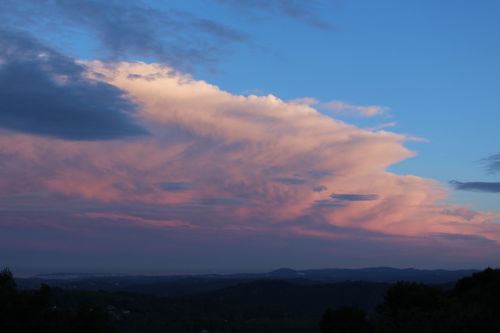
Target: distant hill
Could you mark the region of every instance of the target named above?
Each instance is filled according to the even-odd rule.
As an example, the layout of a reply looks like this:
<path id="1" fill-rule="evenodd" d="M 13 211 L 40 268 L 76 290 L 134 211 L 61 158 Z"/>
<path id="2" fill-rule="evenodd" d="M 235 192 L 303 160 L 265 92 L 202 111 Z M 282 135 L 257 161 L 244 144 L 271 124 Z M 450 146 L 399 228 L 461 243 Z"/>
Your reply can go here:
<path id="1" fill-rule="evenodd" d="M 348 281 L 386 282 L 391 283 L 402 280 L 406 281 L 427 283 L 434 284 L 440 284 L 455 281 L 463 277 L 468 276 L 477 271 L 469 269 L 465 270 L 422 270 L 410 268 L 405 269 L 401 269 L 386 267 L 372 267 L 374 268 L 350 269 L 339 269 L 335 268 L 331 269 L 295 270 L 283 268 L 267 273 L 267 276 L 286 279 L 297 278 L 302 278 L 317 281 L 331 282 Z"/>
<path id="2" fill-rule="evenodd" d="M 354 281 L 385 283 L 393 283 L 400 281 L 420 282 L 430 284 L 442 284 L 451 283 L 463 277 L 471 275 L 476 270 L 436 270 L 402 269 L 383 267 L 352 269 L 341 269 L 333 268 L 329 269 L 295 270 L 288 268 L 281 268 L 270 272 L 251 274 L 212 274 L 190 275 L 156 276 L 139 276 L 96 274 L 84 274 L 66 273 L 41 275 L 30 278 L 18 278 L 18 286 L 22 289 L 37 289 L 42 282 L 51 286 L 67 289 L 96 291 L 100 290 L 111 291 L 122 291 L 161 296 L 182 296 L 209 292 L 237 285 L 246 282 L 265 280 L 283 280 L 303 285 L 308 284 L 333 283 L 337 282 Z"/>

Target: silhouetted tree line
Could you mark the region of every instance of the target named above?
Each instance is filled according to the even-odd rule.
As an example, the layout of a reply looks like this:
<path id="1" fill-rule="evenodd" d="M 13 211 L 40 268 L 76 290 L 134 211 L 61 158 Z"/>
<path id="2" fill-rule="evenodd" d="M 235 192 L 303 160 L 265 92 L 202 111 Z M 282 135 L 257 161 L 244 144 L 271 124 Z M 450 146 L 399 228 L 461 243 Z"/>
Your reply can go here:
<path id="1" fill-rule="evenodd" d="M 82 333 L 87 333 L 92 332 L 101 333 L 114 332 L 110 327 L 106 312 L 92 304 L 84 302 L 79 303 L 75 308 L 68 308 L 62 309 L 57 307 L 51 298 L 52 296 L 51 288 L 46 284 L 42 284 L 38 290 L 30 291 L 18 291 L 12 273 L 7 269 L 3 269 L 0 273 L 0 332 L 19 333 L 30 332 L 35 333 L 40 332 L 69 333 L 67 332 Z"/>
<path id="2" fill-rule="evenodd" d="M 76 291 L 62 290 L 43 284 L 36 290 L 18 290 L 11 272 L 5 268 L 0 274 L 0 332 L 66 332 L 73 333 L 94 332 L 98 333 L 117 332 L 219 332 L 311 332 L 320 331 L 324 333 L 365 332 L 500 332 L 500 270 L 488 269 L 458 281 L 453 288 L 443 288 L 418 283 L 400 282 L 388 289 L 384 301 L 373 311 L 366 311 L 354 306 L 326 310 L 318 324 L 321 310 L 299 317 L 299 313 L 307 313 L 306 309 L 296 309 L 294 305 L 288 306 L 272 300 L 267 289 L 262 287 L 271 284 L 274 289 L 281 289 L 287 296 L 292 292 L 295 304 L 311 304 L 305 293 L 307 289 L 291 284 L 275 282 L 257 282 L 229 288 L 213 294 L 175 298 L 163 298 L 125 293 Z M 335 305 L 338 300 L 333 299 L 330 304 Z"/>
<path id="3" fill-rule="evenodd" d="M 500 269 L 488 269 L 459 280 L 451 290 L 440 288 L 419 283 L 399 282 L 389 289 L 383 302 L 378 308 L 374 315 L 369 316 L 362 310 L 356 307 L 342 307 L 335 310 L 327 309 L 320 321 L 319 325 L 322 333 L 393 332 L 403 332 L 407 333 L 420 332 L 500 332 Z"/>

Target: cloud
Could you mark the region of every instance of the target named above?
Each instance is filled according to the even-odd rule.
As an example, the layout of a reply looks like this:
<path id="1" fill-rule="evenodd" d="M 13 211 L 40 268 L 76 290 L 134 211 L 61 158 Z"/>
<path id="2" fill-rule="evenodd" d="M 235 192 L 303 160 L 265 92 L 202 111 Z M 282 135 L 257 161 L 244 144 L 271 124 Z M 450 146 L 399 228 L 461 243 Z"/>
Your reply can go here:
<path id="1" fill-rule="evenodd" d="M 203 198 L 195 202 L 195 204 L 210 206 L 240 206 L 244 204 L 246 199 L 234 197 L 209 197 L 207 198 Z"/>
<path id="2" fill-rule="evenodd" d="M 456 190 L 473 191 L 483 192 L 500 193 L 500 182 L 463 182 L 452 180 L 454 181 L 450 181 L 450 183 Z"/>
<path id="3" fill-rule="evenodd" d="M 289 177 L 285 177 L 281 178 L 277 178 L 274 180 L 283 184 L 290 185 L 301 185 L 307 182 L 306 181 L 306 180 L 301 178 Z"/>
<path id="4" fill-rule="evenodd" d="M 346 201 L 370 201 L 379 199 L 378 195 L 374 194 L 331 194 L 330 197 L 337 200 Z"/>
<path id="5" fill-rule="evenodd" d="M 410 265 L 423 268 L 441 267 L 446 268 L 481 267 L 498 264 L 499 244 L 483 237 L 464 234 L 438 234 L 422 236 L 394 236 L 351 228 L 335 227 L 308 219 L 274 225 L 274 229 L 258 229 L 263 226 L 254 223 L 238 224 L 232 222 L 225 225 L 210 220 L 200 225 L 182 227 L 184 221 L 159 212 L 157 207 L 150 207 L 141 213 L 131 213 L 119 207 L 109 208 L 106 214 L 90 209 L 85 213 L 97 213 L 101 216 L 89 214 L 71 215 L 58 211 L 49 215 L 34 211 L 30 213 L 0 210 L 0 259 L 16 271 L 24 270 L 27 275 L 45 271 L 52 272 L 57 269 L 68 271 L 107 272 L 135 274 L 158 274 L 254 271 L 261 271 L 282 265 L 294 267 L 307 267 L 386 266 L 406 267 Z M 142 217 L 148 222 L 152 220 L 167 221 L 167 225 L 160 223 L 147 224 L 135 217 Z M 295 228 L 284 229 L 279 227 L 291 225 Z M 156 215 L 151 215 L 150 210 L 156 211 Z M 130 216 L 118 217 L 126 213 Z M 174 221 L 182 222 L 176 225 Z"/>
<path id="6" fill-rule="evenodd" d="M 150 130 L 150 135 L 133 140 L 116 140 L 101 142 L 56 140 L 49 137 L 38 137 L 24 133 L 0 132 L 0 194 L 49 193 L 43 207 L 60 207 L 62 198 L 70 202 L 63 206 L 72 213 L 80 214 L 93 212 L 130 215 L 138 229 L 142 218 L 155 221 L 184 221 L 195 227 L 185 231 L 196 233 L 190 236 L 182 235 L 178 239 L 206 239 L 216 235 L 228 242 L 236 235 L 286 235 L 295 239 L 310 238 L 333 239 L 363 239 L 367 237 L 420 239 L 438 234 L 468 235 L 495 242 L 500 242 L 500 228 L 494 222 L 499 216 L 486 212 L 472 212 L 459 206 L 442 203 L 447 195 L 446 189 L 434 180 L 409 175 L 401 176 L 387 170 L 392 164 L 415 155 L 404 146 L 406 136 L 385 131 L 375 132 L 352 126 L 322 114 L 310 106 L 283 101 L 275 96 L 234 95 L 208 83 L 174 71 L 169 66 L 125 62 L 111 65 L 96 61 L 83 64 L 87 72 L 94 73 L 104 82 L 126 92 L 137 105 L 136 118 Z M 0 208 L 5 211 L 27 206 L 30 200 L 41 200 L 25 198 L 21 206 L 20 199 L 0 201 Z M 56 228 L 67 227 L 59 220 L 49 220 Z M 92 223 L 105 220 L 111 223 L 112 219 L 92 219 Z M 316 186 L 322 186 L 318 191 L 310 190 Z"/>
<path id="7" fill-rule="evenodd" d="M 312 106 L 318 104 L 319 102 L 316 98 L 310 97 L 303 97 L 301 98 L 297 98 L 289 100 L 288 99 L 288 103 L 299 105 Z"/>
<path id="8" fill-rule="evenodd" d="M 0 3 L 0 18 L 5 26 L 12 28 L 20 26 L 63 38 L 67 45 L 74 46 L 72 38 L 67 38 L 65 32 L 73 30 L 79 33 L 83 31 L 99 42 L 100 56 L 114 60 L 124 60 L 135 57 L 151 59 L 169 64 L 174 67 L 189 70 L 200 64 L 210 66 L 214 64 L 220 56 L 225 54 L 229 44 L 246 42 L 250 39 L 246 34 L 211 20 L 194 16 L 189 13 L 169 7 L 152 7 L 141 1 L 126 1 L 64 0 L 42 1 L 31 0 L 25 1 L 5 0 Z"/>
<path id="9" fill-rule="evenodd" d="M 483 159 L 483 161 L 486 165 L 486 168 L 489 173 L 493 173 L 492 174 L 500 171 L 500 154 L 495 154 Z"/>
<path id="10" fill-rule="evenodd" d="M 321 179 L 327 177 L 332 176 L 333 172 L 332 170 L 312 170 L 308 172 L 308 175 L 315 179 Z"/>
<path id="11" fill-rule="evenodd" d="M 186 191 L 192 189 L 193 186 L 194 185 L 188 182 L 164 182 L 159 185 L 161 189 L 162 189 L 166 191 L 175 192 Z"/>
<path id="12" fill-rule="evenodd" d="M 304 23 L 319 29 L 328 30 L 333 30 L 333 27 L 331 23 L 324 20 L 319 13 L 323 10 L 321 2 L 322 1 L 312 0 L 306 2 L 298 0 L 276 0 L 272 1 L 258 0 L 214 0 L 217 2 L 227 6 L 247 15 L 282 15 Z"/>
<path id="13" fill-rule="evenodd" d="M 472 191 L 481 192 L 500 193 L 500 182 L 464 182 L 453 180 L 449 183 L 455 190 Z M 495 154 L 481 160 L 485 165 L 488 172 L 492 174 L 497 173 L 500 169 L 500 154 Z"/>
<path id="14" fill-rule="evenodd" d="M 296 105 L 311 106 L 315 106 L 319 109 L 331 112 L 336 115 L 364 117 L 371 117 L 383 115 L 388 113 L 390 109 L 388 107 L 373 105 L 368 105 L 364 106 L 351 104 L 347 102 L 335 100 L 327 102 L 321 102 L 312 97 L 305 97 L 289 100 L 288 102 Z M 397 125 L 395 122 L 390 122 L 379 125 L 371 130 L 380 130 L 389 127 L 393 127 Z"/>
<path id="15" fill-rule="evenodd" d="M 368 128 L 373 131 L 378 131 L 383 130 L 387 128 L 391 128 L 397 126 L 397 122 L 386 122 L 388 123 L 384 123 Z M 422 141 L 422 139 L 420 138 L 415 138 L 417 142 L 418 141 Z"/>
<path id="16" fill-rule="evenodd" d="M 141 135 L 147 132 L 135 122 L 132 116 L 137 106 L 128 98 L 123 90 L 104 82 L 86 78 L 86 68 L 73 60 L 45 46 L 26 34 L 0 31 L 0 127 L 12 130 L 73 140 L 102 140 Z"/>
<path id="17" fill-rule="evenodd" d="M 322 208 L 333 209 L 345 207 L 345 204 L 339 201 L 337 201 L 326 199 L 321 199 L 323 200 L 318 200 L 313 203 L 313 208 Z M 302 228 L 301 230 L 306 233 L 307 233 L 307 228 Z M 295 229 L 293 230 L 298 230 L 296 229 Z"/>
<path id="18" fill-rule="evenodd" d="M 327 190 L 327 187 L 323 185 L 317 185 L 319 186 L 315 186 L 312 190 L 315 192 L 322 192 Z"/>
<path id="19" fill-rule="evenodd" d="M 159 219 L 153 219 L 145 217 L 129 214 L 125 214 L 118 212 L 88 212 L 81 215 L 81 217 L 98 220 L 109 220 L 124 221 L 128 221 L 144 226 L 150 226 L 156 228 L 195 228 L 195 226 L 188 222 L 179 220 Z"/>
<path id="20" fill-rule="evenodd" d="M 348 115 L 364 117 L 370 117 L 379 116 L 385 114 L 389 111 L 389 108 L 383 106 L 371 105 L 362 106 L 356 105 L 341 101 L 331 101 L 329 102 L 321 103 L 317 106 L 321 109 L 330 111 L 338 115 Z M 392 123 L 389 123 L 389 126 L 392 126 Z"/>

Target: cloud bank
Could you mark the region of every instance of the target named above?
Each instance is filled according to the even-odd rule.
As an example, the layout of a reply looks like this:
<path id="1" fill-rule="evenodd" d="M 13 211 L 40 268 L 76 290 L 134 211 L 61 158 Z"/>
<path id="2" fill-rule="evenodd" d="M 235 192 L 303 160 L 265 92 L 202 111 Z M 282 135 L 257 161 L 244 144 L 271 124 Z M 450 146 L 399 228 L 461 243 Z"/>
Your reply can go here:
<path id="1" fill-rule="evenodd" d="M 97 142 L 72 141 L 8 132 L 0 132 L 0 192 L 4 197 L 1 209 L 8 211 L 18 209 L 20 199 L 28 193 L 44 193 L 45 207 L 58 206 L 63 198 L 71 201 L 66 206 L 67 213 L 75 218 L 103 222 L 130 223 L 148 228 L 181 229 L 201 235 L 207 230 L 216 230 L 220 234 L 278 234 L 328 240 L 350 239 L 393 240 L 402 237 L 413 239 L 451 239 L 472 237 L 495 243 L 500 241 L 500 230 L 494 222 L 497 215 L 472 211 L 463 207 L 440 203 L 446 196 L 445 189 L 433 180 L 408 175 L 404 176 L 386 171 L 390 165 L 415 155 L 404 146 L 405 136 L 384 131 L 375 132 L 358 128 L 325 116 L 309 106 L 281 100 L 275 96 L 233 95 L 208 83 L 174 71 L 169 67 L 154 64 L 134 63 L 105 64 L 100 62 L 88 62 L 86 76 L 102 84 L 127 93 L 137 106 L 136 116 L 150 134 L 132 139 Z M 46 222 L 56 227 L 60 223 L 55 220 Z M 54 135 L 65 140 L 65 135 Z"/>

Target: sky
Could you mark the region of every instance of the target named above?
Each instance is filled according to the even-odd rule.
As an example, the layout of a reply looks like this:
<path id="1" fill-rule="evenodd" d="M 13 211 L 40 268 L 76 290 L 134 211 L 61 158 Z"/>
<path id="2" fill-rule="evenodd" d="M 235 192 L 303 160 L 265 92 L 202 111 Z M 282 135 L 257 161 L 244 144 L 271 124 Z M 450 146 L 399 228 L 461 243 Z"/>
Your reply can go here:
<path id="1" fill-rule="evenodd" d="M 0 263 L 20 275 L 56 272 L 83 272 L 153 274 L 256 272 L 283 267 L 297 268 L 352 267 L 480 268 L 500 265 L 500 101 L 497 96 L 500 86 L 500 2 L 491 0 L 472 1 L 320 0 L 186 0 L 182 1 L 6 0 L 0 2 Z"/>

